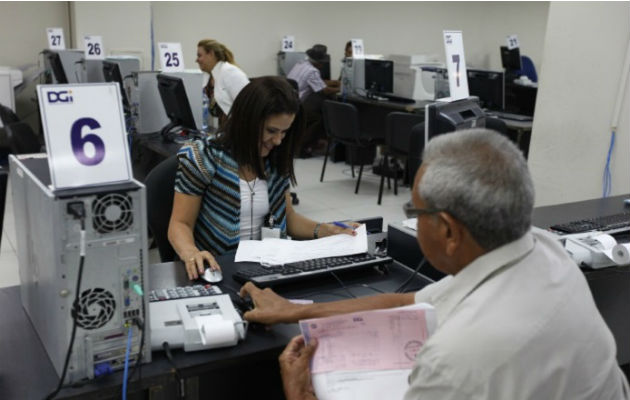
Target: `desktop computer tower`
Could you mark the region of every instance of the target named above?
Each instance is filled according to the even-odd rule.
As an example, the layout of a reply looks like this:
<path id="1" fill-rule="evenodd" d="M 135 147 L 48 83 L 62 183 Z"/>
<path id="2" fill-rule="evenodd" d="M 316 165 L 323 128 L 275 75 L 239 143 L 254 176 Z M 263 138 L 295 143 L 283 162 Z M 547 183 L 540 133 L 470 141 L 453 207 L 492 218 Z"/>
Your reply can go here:
<path id="1" fill-rule="evenodd" d="M 141 134 L 154 133 L 158 132 L 166 125 L 170 122 L 165 110 L 159 93 L 157 79 L 158 71 L 138 71 L 132 73 L 132 78 L 133 86 L 131 92 L 132 113 L 134 117 L 136 133 Z"/>
<path id="2" fill-rule="evenodd" d="M 299 62 L 308 59 L 305 52 L 296 52 L 278 52 L 277 57 L 277 74 L 280 76 L 287 76 L 293 67 Z"/>
<path id="3" fill-rule="evenodd" d="M 151 361 L 148 297 L 141 294 L 148 289 L 147 229 L 144 186 L 136 181 L 122 183 L 56 191 L 51 190 L 47 158 L 42 153 L 38 155 L 10 156 L 10 175 L 15 213 L 17 252 L 21 285 L 21 302 L 57 373 L 61 376 L 74 322 L 76 319 L 76 334 L 64 384 L 69 384 L 123 368 L 129 327 L 133 330 L 129 364 L 133 366 L 140 352 L 141 335 L 145 334 L 141 360 L 146 363 Z M 71 204 L 85 209 L 85 256 L 76 306 L 73 306 L 80 266 L 80 221 L 69 212 Z M 136 319 L 144 323 L 144 333 L 139 328 Z"/>

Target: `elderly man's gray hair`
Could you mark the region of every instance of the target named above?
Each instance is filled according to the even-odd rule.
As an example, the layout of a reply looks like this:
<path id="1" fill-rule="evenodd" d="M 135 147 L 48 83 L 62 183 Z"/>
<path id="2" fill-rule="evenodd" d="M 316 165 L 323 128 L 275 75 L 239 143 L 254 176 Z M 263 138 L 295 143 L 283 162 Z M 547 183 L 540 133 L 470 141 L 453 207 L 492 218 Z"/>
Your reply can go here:
<path id="1" fill-rule="evenodd" d="M 425 147 L 422 164 L 425 168 L 419 187 L 419 194 L 428 207 L 445 210 L 465 226 L 480 246 L 489 251 L 519 238 L 529 230 L 534 200 L 534 189 L 526 162 L 520 150 L 510 141 L 496 132 L 484 129 L 471 129 L 440 135 L 430 141 Z"/>

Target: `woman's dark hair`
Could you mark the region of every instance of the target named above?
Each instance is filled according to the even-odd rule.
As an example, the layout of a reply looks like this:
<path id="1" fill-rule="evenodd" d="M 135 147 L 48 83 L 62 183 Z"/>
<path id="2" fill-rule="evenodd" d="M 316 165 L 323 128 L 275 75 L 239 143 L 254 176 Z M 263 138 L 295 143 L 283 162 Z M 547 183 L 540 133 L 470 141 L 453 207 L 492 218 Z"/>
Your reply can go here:
<path id="1" fill-rule="evenodd" d="M 260 178 L 265 176 L 264 163 L 260 153 L 264 124 L 270 116 L 281 114 L 294 114 L 295 118 L 280 146 L 274 147 L 267 157 L 271 163 L 271 167 L 283 176 L 288 176 L 294 186 L 296 182 L 293 164 L 294 156 L 298 150 L 303 135 L 305 123 L 302 107 L 297 93 L 284 77 L 266 76 L 254 79 L 240 91 L 232 105 L 227 121 L 218 142 L 231 152 L 232 156 L 239 165 L 249 165 Z"/>

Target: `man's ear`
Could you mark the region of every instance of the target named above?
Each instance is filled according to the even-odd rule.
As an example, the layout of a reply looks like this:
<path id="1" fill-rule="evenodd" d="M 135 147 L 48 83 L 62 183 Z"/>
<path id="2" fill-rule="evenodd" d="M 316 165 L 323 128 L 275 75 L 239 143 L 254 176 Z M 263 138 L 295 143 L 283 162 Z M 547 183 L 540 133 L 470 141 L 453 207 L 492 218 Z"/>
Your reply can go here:
<path id="1" fill-rule="evenodd" d="M 444 242 L 444 250 L 447 256 L 451 257 L 454 256 L 462 244 L 464 238 L 463 225 L 456 219 L 446 212 L 441 212 L 437 215 L 442 225 L 443 238 Z"/>

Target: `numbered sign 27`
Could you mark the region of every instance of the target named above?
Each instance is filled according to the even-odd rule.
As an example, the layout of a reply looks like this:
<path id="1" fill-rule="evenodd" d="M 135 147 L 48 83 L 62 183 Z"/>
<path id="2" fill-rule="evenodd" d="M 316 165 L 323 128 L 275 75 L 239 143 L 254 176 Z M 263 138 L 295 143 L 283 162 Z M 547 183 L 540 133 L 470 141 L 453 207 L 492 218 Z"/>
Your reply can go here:
<path id="1" fill-rule="evenodd" d="M 64 36 L 62 28 L 47 28 L 46 31 L 49 49 L 52 50 L 65 50 L 65 43 Z"/>
<path id="2" fill-rule="evenodd" d="M 469 94 L 465 59 L 463 41 L 463 36 L 461 31 L 443 31 L 448 77 L 451 101 L 467 98 Z"/>
<path id="3" fill-rule="evenodd" d="M 160 43 L 158 44 L 160 56 L 161 68 L 162 72 L 180 72 L 184 71 L 184 60 L 182 51 L 180 43 Z"/>
<path id="4" fill-rule="evenodd" d="M 115 83 L 101 83 L 97 84 L 53 85 L 38 85 L 38 94 L 51 175 L 51 181 L 54 189 L 61 189 L 128 181 L 132 176 L 119 85 Z"/>
<path id="5" fill-rule="evenodd" d="M 84 36 L 85 58 L 88 59 L 103 59 L 105 58 L 102 40 L 101 36 L 88 35 Z"/>

